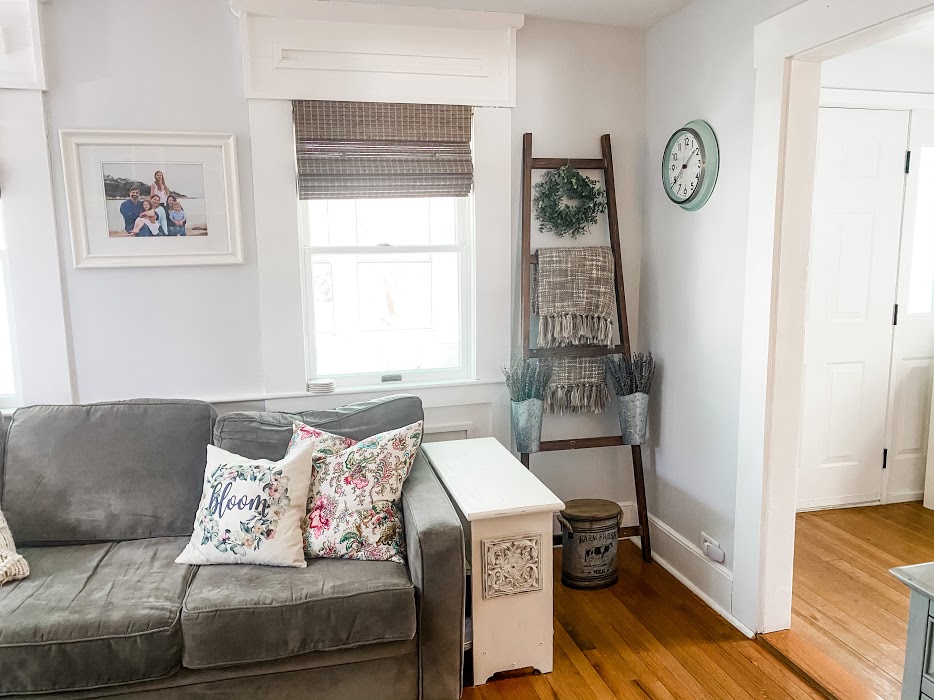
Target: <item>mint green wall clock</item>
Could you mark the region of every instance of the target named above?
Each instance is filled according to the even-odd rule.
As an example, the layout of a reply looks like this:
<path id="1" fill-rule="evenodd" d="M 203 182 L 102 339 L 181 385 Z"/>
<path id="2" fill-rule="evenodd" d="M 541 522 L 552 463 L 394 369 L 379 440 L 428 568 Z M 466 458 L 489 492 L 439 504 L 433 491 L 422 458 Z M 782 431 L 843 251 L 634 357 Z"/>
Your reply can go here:
<path id="1" fill-rule="evenodd" d="M 666 146 L 662 161 L 662 179 L 665 191 L 670 200 L 688 211 L 695 211 L 704 206 L 709 199 L 715 187 L 719 169 L 719 151 L 716 136 L 709 124 L 701 120 L 694 120 L 676 131 L 669 140 Z"/>

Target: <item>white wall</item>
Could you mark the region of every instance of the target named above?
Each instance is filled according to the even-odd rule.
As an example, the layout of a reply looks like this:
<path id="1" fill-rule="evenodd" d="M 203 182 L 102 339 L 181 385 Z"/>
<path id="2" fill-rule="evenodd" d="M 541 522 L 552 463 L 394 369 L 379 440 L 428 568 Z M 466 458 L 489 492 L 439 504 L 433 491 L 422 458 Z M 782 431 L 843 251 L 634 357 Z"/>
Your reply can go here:
<path id="1" fill-rule="evenodd" d="M 529 18 L 517 35 L 517 105 L 513 113 L 513 167 L 514 269 L 517 280 L 520 262 L 519 238 L 522 134 L 532 132 L 535 157 L 601 157 L 599 136 L 610 133 L 613 147 L 626 289 L 632 337 L 636 341 L 641 233 L 641 158 L 644 129 L 644 34 L 637 30 Z M 633 500 L 632 471 L 628 448 L 605 448 L 531 455 L 531 470 L 562 499 L 600 497 L 622 502 Z M 619 428 L 614 403 L 603 415 L 545 416 L 543 440 L 618 434 Z M 606 223 L 601 221 L 579 245 L 609 245 Z M 539 234 L 533 220 L 532 248 L 565 244 L 549 234 Z M 514 307 L 515 347 L 519 348 L 518 324 L 518 286 L 516 282 Z"/>
<path id="2" fill-rule="evenodd" d="M 925 93 L 934 93 L 934 73 L 931 69 L 934 64 L 934 30 L 921 30 L 825 61 L 822 65 L 821 87 Z"/>
<path id="3" fill-rule="evenodd" d="M 191 2 L 168 0 L 157 5 L 171 34 L 145 36 L 138 31 L 150 23 L 155 6 L 141 0 L 53 0 L 42 5 L 48 89 L 47 109 L 56 211 L 61 245 L 77 394 L 76 399 L 82 402 L 137 396 L 209 397 L 251 395 L 263 392 L 260 341 L 248 119 L 238 45 L 238 25 L 226 1 Z M 235 266 L 98 270 L 75 270 L 71 261 L 58 134 L 59 129 L 123 129 L 226 132 L 236 134 L 240 167 L 245 264 Z"/>
<path id="4" fill-rule="evenodd" d="M 2 208 L 2 227 L 9 253 L 13 316 L 13 339 L 18 348 L 19 399 L 24 403 L 51 402 L 69 403 L 73 398 L 68 337 L 64 312 L 55 216 L 50 202 L 51 174 L 45 151 L 46 136 L 43 94 L 36 90 L 0 89 L 0 187 L 3 193 Z"/>
<path id="5" fill-rule="evenodd" d="M 45 99 L 66 324 L 70 337 L 70 363 L 78 401 L 86 402 L 144 395 L 226 399 L 229 406 L 264 393 L 255 235 L 263 235 L 263 224 L 254 222 L 249 114 L 243 88 L 237 24 L 225 0 L 198 2 L 167 0 L 160 6 L 163 13 L 176 18 L 175 35 L 165 46 L 158 64 L 148 59 L 149 43 L 144 50 L 127 41 L 128 31 L 144 22 L 152 7 L 141 0 L 51 0 L 42 6 L 48 86 Z M 238 138 L 246 264 L 239 266 L 75 271 L 72 264 L 57 131 L 61 129 L 123 129 L 233 132 Z M 519 198 L 521 134 L 530 130 L 536 135 L 536 155 L 600 156 L 599 135 L 610 132 L 613 139 L 630 320 L 635 340 L 640 271 L 642 142 L 644 133 L 644 33 L 636 30 L 530 19 L 517 38 L 518 105 L 513 111 L 512 166 L 513 272 L 518 274 Z M 602 496 L 624 502 L 634 499 L 628 450 L 610 448 L 533 456 L 533 470 L 563 498 Z M 440 426 L 470 424 L 475 434 L 508 435 L 504 411 L 476 412 L 506 392 L 501 386 L 424 390 L 428 411 Z M 545 437 L 555 439 L 618 433 L 615 406 L 602 416 L 547 418 Z M 267 407 L 289 409 L 353 401 L 366 396 L 331 397 L 323 399 L 281 399 L 267 402 Z M 605 226 L 600 226 L 589 243 L 607 242 Z M 149 84 L 166 80 L 166 87 Z"/>
<path id="6" fill-rule="evenodd" d="M 748 179 L 756 174 L 751 157 L 755 72 L 753 68 L 753 25 L 798 3 L 799 0 L 699 0 L 647 32 L 646 154 L 643 175 L 646 186 L 640 309 L 640 348 L 654 351 L 660 364 L 650 420 L 650 443 L 643 451 L 648 466 L 649 511 L 694 546 L 700 544 L 702 530 L 718 540 L 727 553 L 726 568 L 732 569 L 736 496 L 740 366 L 749 188 Z M 661 186 L 660 161 L 668 137 L 679 127 L 696 118 L 708 120 L 719 138 L 721 162 L 718 184 L 708 204 L 697 213 L 687 213 L 668 201 Z"/>

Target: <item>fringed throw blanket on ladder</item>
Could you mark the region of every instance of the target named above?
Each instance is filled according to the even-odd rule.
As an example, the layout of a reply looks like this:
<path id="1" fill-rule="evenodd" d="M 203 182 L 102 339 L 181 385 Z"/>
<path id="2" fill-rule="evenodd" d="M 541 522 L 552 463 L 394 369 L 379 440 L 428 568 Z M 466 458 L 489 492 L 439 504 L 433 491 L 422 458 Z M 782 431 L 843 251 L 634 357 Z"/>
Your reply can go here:
<path id="1" fill-rule="evenodd" d="M 550 413 L 598 413 L 604 411 L 608 398 L 608 390 L 606 382 L 606 371 L 602 358 L 558 358 L 552 361 L 552 376 L 545 393 L 545 408 Z"/>
<path id="2" fill-rule="evenodd" d="M 612 319 L 615 312 L 614 261 L 610 247 L 539 248 L 533 292 L 533 310 L 539 317 L 538 346 L 544 348 L 590 345 L 612 346 Z M 553 361 L 552 378 L 545 396 L 545 408 L 551 413 L 603 412 L 608 399 L 604 365 L 601 358 L 564 358 Z"/>
<path id="3" fill-rule="evenodd" d="M 572 248 L 539 248 L 533 311 L 539 316 L 538 346 L 544 348 L 587 345 L 611 346 L 612 342 L 612 318 L 615 311 L 614 263 L 610 247 L 576 247 Z"/>

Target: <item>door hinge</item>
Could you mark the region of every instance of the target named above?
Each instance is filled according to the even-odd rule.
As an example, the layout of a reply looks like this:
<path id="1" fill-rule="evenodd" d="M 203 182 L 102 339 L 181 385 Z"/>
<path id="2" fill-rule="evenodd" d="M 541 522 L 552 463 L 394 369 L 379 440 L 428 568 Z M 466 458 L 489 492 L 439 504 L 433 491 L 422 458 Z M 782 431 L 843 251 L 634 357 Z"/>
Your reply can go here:
<path id="1" fill-rule="evenodd" d="M 887 468 L 887 448 L 884 448 L 883 453 L 883 457 L 882 468 L 885 469 Z"/>
<path id="2" fill-rule="evenodd" d="M 896 304 L 894 304 L 893 313 L 893 326 L 897 326 L 898 320 L 898 316 L 899 306 L 896 302 Z"/>
<path id="3" fill-rule="evenodd" d="M 906 151 L 905 164 L 905 172 L 907 175 L 910 171 L 911 153 L 910 149 L 909 151 Z"/>

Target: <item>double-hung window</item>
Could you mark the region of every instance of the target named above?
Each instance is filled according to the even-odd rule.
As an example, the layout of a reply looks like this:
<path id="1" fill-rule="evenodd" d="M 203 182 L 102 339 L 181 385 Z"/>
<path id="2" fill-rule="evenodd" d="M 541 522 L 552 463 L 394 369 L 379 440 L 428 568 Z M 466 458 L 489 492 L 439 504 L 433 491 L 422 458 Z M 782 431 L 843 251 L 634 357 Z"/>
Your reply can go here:
<path id="1" fill-rule="evenodd" d="M 471 108 L 462 106 L 303 101 L 293 103 L 303 250 L 302 259 L 308 375 L 311 379 L 328 377 L 345 386 L 467 378 L 471 362 L 470 299 L 472 200 Z"/>

